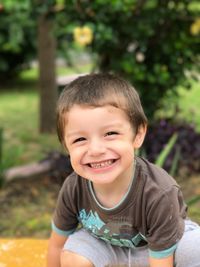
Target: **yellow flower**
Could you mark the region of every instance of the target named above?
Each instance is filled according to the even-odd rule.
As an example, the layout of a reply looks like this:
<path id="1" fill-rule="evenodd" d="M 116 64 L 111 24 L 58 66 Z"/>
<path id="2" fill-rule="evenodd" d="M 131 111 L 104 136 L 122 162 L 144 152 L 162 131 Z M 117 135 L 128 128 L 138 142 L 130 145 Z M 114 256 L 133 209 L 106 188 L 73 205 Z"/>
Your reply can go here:
<path id="1" fill-rule="evenodd" d="M 190 31 L 192 35 L 198 35 L 200 32 L 200 18 L 197 18 L 192 24 L 190 28 Z"/>
<path id="2" fill-rule="evenodd" d="M 75 42 L 82 46 L 83 46 L 87 45 L 91 43 L 93 39 L 93 33 L 91 29 L 87 26 L 82 26 L 84 27 L 77 27 L 75 28 L 73 33 L 74 39 Z"/>

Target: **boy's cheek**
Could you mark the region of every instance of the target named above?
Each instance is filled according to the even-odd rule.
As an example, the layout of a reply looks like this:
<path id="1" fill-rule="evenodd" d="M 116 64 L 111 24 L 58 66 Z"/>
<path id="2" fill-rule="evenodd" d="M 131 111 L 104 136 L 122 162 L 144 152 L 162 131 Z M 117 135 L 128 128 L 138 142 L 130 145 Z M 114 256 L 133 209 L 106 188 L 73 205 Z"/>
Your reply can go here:
<path id="1" fill-rule="evenodd" d="M 71 162 L 74 162 L 72 163 L 76 164 L 80 162 L 82 158 L 81 153 L 82 155 L 81 150 L 82 149 L 69 149 L 69 154 Z"/>

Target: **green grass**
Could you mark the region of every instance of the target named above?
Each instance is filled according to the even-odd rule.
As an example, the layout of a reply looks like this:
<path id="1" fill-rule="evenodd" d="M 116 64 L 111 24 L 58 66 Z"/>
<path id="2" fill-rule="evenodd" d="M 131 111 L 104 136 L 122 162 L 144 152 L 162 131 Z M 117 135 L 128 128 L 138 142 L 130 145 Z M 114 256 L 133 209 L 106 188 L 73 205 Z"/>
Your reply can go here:
<path id="1" fill-rule="evenodd" d="M 198 82 L 193 82 L 192 84 L 192 88 L 189 90 L 184 90 L 184 88 L 180 88 L 179 92 L 180 94 L 180 98 L 178 102 L 179 103 L 180 113 L 180 118 L 184 119 L 189 122 L 191 122 L 195 124 L 199 132 L 200 130 L 200 87 L 200 83 Z"/>
<path id="2" fill-rule="evenodd" d="M 191 3 L 189 5 L 189 9 L 192 11 L 194 11 L 198 13 L 199 11 L 200 13 L 200 5 L 199 1 L 191 1 Z"/>
<path id="3" fill-rule="evenodd" d="M 89 62 L 88 64 L 82 65 L 76 68 L 62 67 L 58 67 L 56 70 L 56 74 L 61 76 L 66 75 L 71 75 L 75 73 L 86 73 L 91 71 L 92 66 Z M 26 81 L 31 82 L 29 81 L 34 81 L 37 79 L 39 72 L 38 73 L 38 68 L 31 68 L 21 72 L 19 76 L 20 81 Z"/>
<path id="4" fill-rule="evenodd" d="M 19 165 L 38 160 L 43 158 L 46 153 L 51 150 L 60 149 L 60 146 L 57 140 L 56 135 L 47 135 L 45 134 L 41 135 L 38 130 L 39 121 L 38 114 L 38 100 L 39 102 L 37 91 L 24 91 L 20 92 L 12 91 L 11 93 L 7 92 L 0 93 L 0 123 L 3 130 L 3 154 L 2 158 L 4 168 L 9 167 L 15 165 Z"/>
<path id="5" fill-rule="evenodd" d="M 172 117 L 178 121 L 182 121 L 187 122 L 194 124 L 196 129 L 200 132 L 200 85 L 199 81 L 191 81 L 191 87 L 190 89 L 186 89 L 182 87 L 178 87 L 178 92 L 179 96 L 177 97 L 169 97 L 163 100 L 164 104 L 164 108 L 162 110 L 158 110 L 156 114 L 157 117 L 160 118 Z"/>

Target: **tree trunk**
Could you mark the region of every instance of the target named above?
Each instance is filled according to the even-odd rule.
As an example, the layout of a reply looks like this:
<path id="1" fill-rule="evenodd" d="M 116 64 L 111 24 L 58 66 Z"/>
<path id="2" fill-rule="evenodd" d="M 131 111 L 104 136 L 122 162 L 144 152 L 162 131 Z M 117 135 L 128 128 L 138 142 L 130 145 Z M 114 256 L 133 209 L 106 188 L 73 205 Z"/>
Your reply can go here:
<path id="1" fill-rule="evenodd" d="M 49 19 L 46 14 L 39 17 L 38 34 L 38 48 L 39 70 L 39 76 L 40 98 L 40 132 L 45 133 L 51 133 L 55 131 L 55 110 L 57 98 L 57 90 L 55 68 L 55 61 L 56 45 L 56 41 L 53 35 L 53 19 Z"/>

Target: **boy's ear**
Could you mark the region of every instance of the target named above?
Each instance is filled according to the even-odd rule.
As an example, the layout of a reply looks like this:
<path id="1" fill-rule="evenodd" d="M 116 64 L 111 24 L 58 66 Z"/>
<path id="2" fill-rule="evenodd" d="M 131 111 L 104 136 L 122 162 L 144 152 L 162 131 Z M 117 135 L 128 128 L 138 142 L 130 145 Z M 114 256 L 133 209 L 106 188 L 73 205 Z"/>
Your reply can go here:
<path id="1" fill-rule="evenodd" d="M 134 148 L 137 149 L 141 147 L 143 143 L 146 133 L 147 129 L 147 125 L 140 125 L 138 128 L 136 135 L 134 139 Z"/>

